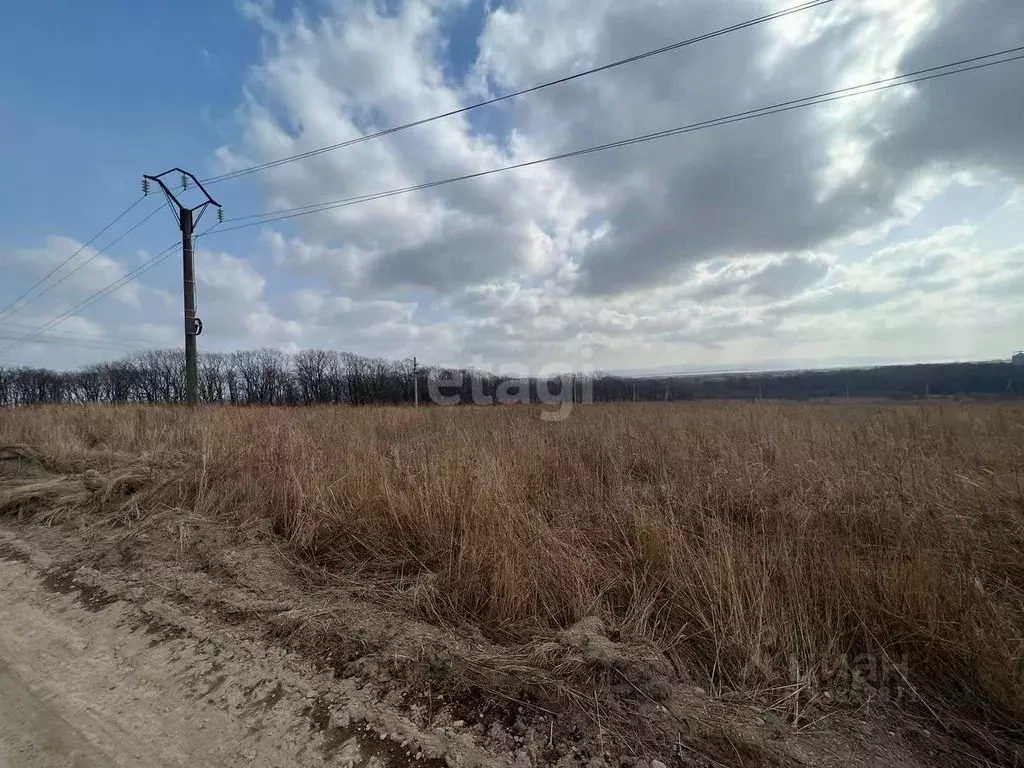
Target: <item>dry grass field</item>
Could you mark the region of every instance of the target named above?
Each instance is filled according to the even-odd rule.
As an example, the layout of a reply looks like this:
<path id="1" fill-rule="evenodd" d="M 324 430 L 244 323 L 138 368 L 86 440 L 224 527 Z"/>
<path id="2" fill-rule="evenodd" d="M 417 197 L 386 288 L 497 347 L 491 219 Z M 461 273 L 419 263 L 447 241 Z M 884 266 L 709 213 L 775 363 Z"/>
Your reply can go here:
<path id="1" fill-rule="evenodd" d="M 841 681 L 880 697 L 899 691 L 899 706 L 983 739 L 1015 739 L 1024 707 L 1024 406 L 995 403 L 649 404 L 578 407 L 565 422 L 543 422 L 532 407 L 380 408 L 256 408 L 62 407 L 9 409 L 0 414 L 2 441 L 30 447 L 49 470 L 65 473 L 93 471 L 112 479 L 93 513 L 146 515 L 170 508 L 221 520 L 283 539 L 301 560 L 339 573 L 359 568 L 394 590 L 413 591 L 420 614 L 448 627 L 474 626 L 496 642 L 529 645 L 592 615 L 621 634 L 652 640 L 685 675 L 711 691 L 779 692 L 805 700 L 841 694 Z M 54 517 L 80 514 L 72 499 Z M 6 501 L 9 510 L 25 502 L 25 492 Z"/>

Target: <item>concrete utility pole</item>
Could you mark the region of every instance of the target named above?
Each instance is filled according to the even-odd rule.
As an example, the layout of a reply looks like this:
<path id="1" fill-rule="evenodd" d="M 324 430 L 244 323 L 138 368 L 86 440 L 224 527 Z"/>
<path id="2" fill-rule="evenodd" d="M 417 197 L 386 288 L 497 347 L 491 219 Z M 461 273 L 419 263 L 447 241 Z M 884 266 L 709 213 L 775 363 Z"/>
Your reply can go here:
<path id="1" fill-rule="evenodd" d="M 193 240 L 193 214 L 191 209 L 180 207 L 180 227 L 182 234 L 183 272 L 184 321 L 185 335 L 186 385 L 187 401 L 190 406 L 196 406 L 198 402 L 197 345 L 197 337 L 201 332 L 201 321 L 196 317 Z"/>
<path id="2" fill-rule="evenodd" d="M 414 407 L 418 408 L 419 403 L 418 392 L 417 363 L 415 355 L 412 360 L 413 379 L 414 391 Z"/>
<path id="3" fill-rule="evenodd" d="M 198 400 L 197 339 L 203 328 L 201 320 L 196 316 L 193 241 L 194 226 L 205 211 L 206 207 L 212 204 L 218 208 L 218 220 L 222 218 L 221 205 L 212 198 L 194 175 L 179 168 L 173 168 L 157 176 L 143 175 L 143 192 L 148 195 L 150 181 L 158 184 L 172 206 L 177 208 L 179 227 L 182 234 L 184 319 L 186 378 L 186 398 L 189 406 L 197 406 Z M 181 178 L 180 191 L 188 189 L 190 179 L 207 199 L 195 207 L 185 207 L 164 182 L 162 178 L 172 173 L 179 173 Z M 198 211 L 198 216 L 193 215 Z"/>

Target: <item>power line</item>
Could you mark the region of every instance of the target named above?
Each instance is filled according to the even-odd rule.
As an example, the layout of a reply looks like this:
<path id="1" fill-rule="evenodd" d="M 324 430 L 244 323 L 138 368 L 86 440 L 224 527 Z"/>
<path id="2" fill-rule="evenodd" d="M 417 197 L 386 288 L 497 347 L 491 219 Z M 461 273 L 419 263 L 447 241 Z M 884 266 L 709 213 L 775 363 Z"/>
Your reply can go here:
<path id="1" fill-rule="evenodd" d="M 70 339 L 56 338 L 44 335 L 34 339 L 29 343 L 38 344 L 52 344 L 60 346 L 69 346 L 82 349 L 99 350 L 110 350 L 126 352 L 139 351 L 145 348 L 143 347 L 95 341 L 88 341 L 77 339 Z M 16 340 L 21 337 L 0 333 L 0 339 L 9 340 Z"/>
<path id="2" fill-rule="evenodd" d="M 55 288 L 85 267 L 152 218 L 161 209 L 158 207 L 115 239 L 102 248 L 97 250 L 87 259 L 79 264 L 69 272 L 34 295 L 17 307 L 17 311 L 21 310 Z M 0 312 L 0 317 L 4 316 Z"/>
<path id="3" fill-rule="evenodd" d="M 150 258 L 121 277 L 87 297 L 67 311 L 31 331 L 0 350 L 0 355 L 4 355 L 12 349 L 28 341 L 58 324 L 66 320 L 79 311 L 85 309 L 128 284 L 167 259 L 174 251 L 179 244 L 175 242 L 156 255 Z M 195 237 L 198 239 L 208 234 L 218 226 L 220 222 L 216 222 Z"/>
<path id="4" fill-rule="evenodd" d="M 66 330 L 62 331 L 48 331 L 46 336 L 74 341 L 78 340 L 87 341 L 109 341 L 115 343 L 145 345 L 154 343 L 154 341 L 140 338 L 113 336 L 85 331 L 75 331 Z M 35 326 L 4 321 L 0 321 L 0 331 L 15 333 L 23 333 L 37 328 Z"/>
<path id="5" fill-rule="evenodd" d="M 8 358 L 5 362 L 0 362 L 0 371 L 6 369 L 10 371 L 12 367 L 25 368 L 32 370 L 38 370 L 51 371 L 52 369 L 44 367 L 37 362 L 30 362 L 25 360 Z"/>
<path id="6" fill-rule="evenodd" d="M 77 312 L 90 306 L 111 293 L 119 289 L 149 269 L 155 266 L 170 255 L 179 243 L 173 243 L 166 249 L 135 268 L 123 276 L 87 297 L 68 310 L 27 334 L 15 340 L 0 351 L 0 355 L 4 355 L 12 349 L 31 340 L 35 337 L 67 319 Z"/>
<path id="7" fill-rule="evenodd" d="M 399 132 L 477 109 L 615 68 L 761 24 L 831 3 L 834 0 L 811 0 L 800 5 L 765 15 L 720 29 L 560 78 L 443 113 L 421 119 L 341 142 L 218 175 L 202 180 L 209 185 L 258 172 Z"/>
<path id="8" fill-rule="evenodd" d="M 24 292 L 0 310 L 0 319 L 7 314 L 9 310 L 40 285 L 71 261 L 137 206 L 145 199 L 145 194 L 132 203 L 98 232 L 44 276 L 31 286 Z"/>
<path id="9" fill-rule="evenodd" d="M 226 219 L 225 223 L 256 219 L 260 220 L 219 229 L 218 234 L 386 198 L 555 161 L 726 125 L 885 90 L 1024 59 L 1024 55 L 984 62 L 986 60 L 1024 51 L 1024 45 L 1002 51 L 830 91 L 806 97 L 630 138 L 537 159 L 401 188 L 337 200 Z"/>

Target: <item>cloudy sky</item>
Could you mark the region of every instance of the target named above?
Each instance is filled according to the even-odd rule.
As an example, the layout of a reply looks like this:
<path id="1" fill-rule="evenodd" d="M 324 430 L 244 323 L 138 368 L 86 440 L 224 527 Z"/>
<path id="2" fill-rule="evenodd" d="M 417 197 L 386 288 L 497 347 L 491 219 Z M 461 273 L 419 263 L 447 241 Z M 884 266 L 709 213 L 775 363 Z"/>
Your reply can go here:
<path id="1" fill-rule="evenodd" d="M 326 347 L 440 363 L 592 366 L 619 370 L 1003 358 L 1024 344 L 1024 60 L 952 77 L 234 231 L 212 230 L 195 244 L 202 349 Z M 7 305 L 71 254 L 139 196 L 139 176 L 181 165 L 206 178 L 441 113 L 799 4 L 794 0 L 340 0 L 83 4 L 49 0 L 18 4 L 0 31 L 0 172 L 1 306 Z M 1024 45 L 1024 7 L 1019 0 L 835 0 L 830 4 L 454 117 L 211 186 L 228 219 L 417 185 L 611 142 Z M 180 235 L 166 207 L 100 256 L 87 247 L 44 286 L 94 258 L 39 298 L 0 313 L 0 364 L 40 363 L 65 368 L 142 348 L 180 343 L 181 273 L 176 255 L 27 343 L 17 341 L 171 245 Z M 100 248 L 163 204 L 154 194 L 93 243 Z"/>

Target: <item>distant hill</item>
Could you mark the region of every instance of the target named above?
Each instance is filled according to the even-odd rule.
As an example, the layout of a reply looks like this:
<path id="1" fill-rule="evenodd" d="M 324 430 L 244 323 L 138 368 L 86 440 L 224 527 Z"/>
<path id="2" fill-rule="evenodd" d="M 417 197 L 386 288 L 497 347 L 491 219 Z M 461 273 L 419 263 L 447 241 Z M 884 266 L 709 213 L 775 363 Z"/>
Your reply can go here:
<path id="1" fill-rule="evenodd" d="M 686 373 L 672 375 L 604 376 L 594 382 L 595 401 L 634 399 L 657 399 L 753 398 L 804 399 L 848 397 L 908 398 L 950 396 L 1024 397 L 1024 367 L 1001 362 L 967 362 L 877 366 L 854 368 Z"/>

